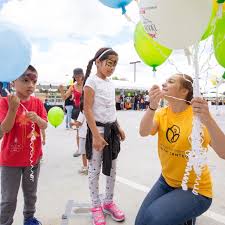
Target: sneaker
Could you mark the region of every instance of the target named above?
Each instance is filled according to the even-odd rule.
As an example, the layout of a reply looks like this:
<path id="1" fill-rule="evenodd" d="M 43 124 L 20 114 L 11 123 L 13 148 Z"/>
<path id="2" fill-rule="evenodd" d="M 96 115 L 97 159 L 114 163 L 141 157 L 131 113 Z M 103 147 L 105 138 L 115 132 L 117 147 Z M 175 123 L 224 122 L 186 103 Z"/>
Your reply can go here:
<path id="1" fill-rule="evenodd" d="M 88 168 L 83 166 L 82 165 L 81 169 L 78 170 L 78 173 L 86 175 L 88 175 Z"/>
<path id="2" fill-rule="evenodd" d="M 125 216 L 123 212 L 119 209 L 118 208 L 115 203 L 111 202 L 113 203 L 105 204 L 103 204 L 103 212 L 107 214 L 111 215 L 112 219 L 118 222 L 124 221 L 125 220 Z"/>
<path id="3" fill-rule="evenodd" d="M 29 217 L 31 218 L 26 219 L 24 223 L 24 225 L 41 225 L 43 224 L 34 217 Z"/>
<path id="4" fill-rule="evenodd" d="M 106 223 L 104 215 L 102 209 L 102 207 L 96 207 L 91 209 L 92 217 L 92 224 L 95 225 L 106 225 Z"/>
<path id="5" fill-rule="evenodd" d="M 79 157 L 81 155 L 78 150 L 73 154 L 73 157 Z"/>

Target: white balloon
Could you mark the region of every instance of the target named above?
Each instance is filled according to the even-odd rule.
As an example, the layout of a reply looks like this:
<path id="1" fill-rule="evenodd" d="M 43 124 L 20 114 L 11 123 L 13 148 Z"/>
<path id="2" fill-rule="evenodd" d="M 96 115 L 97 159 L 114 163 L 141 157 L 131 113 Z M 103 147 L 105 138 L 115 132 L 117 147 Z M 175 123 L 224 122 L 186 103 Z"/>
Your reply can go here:
<path id="1" fill-rule="evenodd" d="M 163 45 L 171 49 L 182 49 L 188 47 L 201 40 L 201 38 L 209 22 L 212 10 L 213 5 L 211 0 L 140 0 L 140 14 L 141 20 L 147 33 L 152 37 L 158 42 Z"/>

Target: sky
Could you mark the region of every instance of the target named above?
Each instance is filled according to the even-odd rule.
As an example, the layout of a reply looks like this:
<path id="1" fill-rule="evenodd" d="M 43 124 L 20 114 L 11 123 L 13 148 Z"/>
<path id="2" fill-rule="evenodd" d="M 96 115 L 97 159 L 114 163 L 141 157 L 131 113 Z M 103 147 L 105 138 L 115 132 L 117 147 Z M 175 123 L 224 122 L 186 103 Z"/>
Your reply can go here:
<path id="1" fill-rule="evenodd" d="M 68 83 L 72 76 L 72 72 L 75 67 L 82 67 L 85 71 L 89 60 L 93 58 L 97 50 L 102 47 L 112 47 L 119 55 L 119 63 L 113 75 L 120 78 L 124 78 L 132 82 L 134 81 L 134 67 L 129 63 L 133 61 L 141 60 L 134 49 L 133 38 L 135 27 L 139 20 L 139 11 L 137 3 L 133 0 L 127 7 L 127 13 L 131 18 L 133 22 L 128 22 L 122 14 L 120 9 L 113 9 L 105 6 L 98 0 L 15 0 L 0 0 L 0 20 L 8 21 L 20 26 L 29 37 L 32 44 L 32 64 L 39 70 L 39 83 Z M 161 83 L 170 75 L 178 71 L 183 72 L 192 73 L 192 67 L 188 65 L 187 59 L 182 50 L 173 51 L 173 52 L 168 61 L 159 67 L 154 77 L 153 75 L 152 68 L 146 65 L 142 62 L 137 64 L 136 82 L 141 84 L 150 86 L 154 83 Z M 211 52 L 212 52 L 211 39 L 201 44 L 201 50 L 204 49 L 201 58 L 202 63 L 208 61 L 205 72 L 200 75 L 207 79 L 213 75 L 218 74 L 222 74 L 224 70 L 216 62 L 213 55 L 211 60 L 208 60 Z M 96 72 L 94 65 L 92 73 Z"/>

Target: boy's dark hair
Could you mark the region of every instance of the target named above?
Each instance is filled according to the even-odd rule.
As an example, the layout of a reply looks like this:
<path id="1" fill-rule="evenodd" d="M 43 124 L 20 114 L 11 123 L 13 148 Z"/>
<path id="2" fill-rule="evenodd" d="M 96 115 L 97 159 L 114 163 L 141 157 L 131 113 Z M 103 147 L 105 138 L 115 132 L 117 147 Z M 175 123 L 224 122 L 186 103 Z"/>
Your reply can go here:
<path id="1" fill-rule="evenodd" d="M 37 70 L 31 65 L 29 65 L 27 69 L 28 70 L 32 71 L 33 72 L 37 73 Z"/>
<path id="2" fill-rule="evenodd" d="M 186 74 L 178 74 L 176 75 L 180 76 L 180 81 L 181 87 L 187 89 L 188 91 L 188 93 L 185 100 L 190 101 L 192 100 L 193 96 L 193 79 L 191 78 L 192 77 Z M 188 103 L 187 101 L 186 103 L 190 105 L 189 101 Z"/>
<path id="3" fill-rule="evenodd" d="M 92 67 L 94 62 L 98 59 L 101 61 L 108 59 L 109 54 L 110 55 L 113 55 L 118 56 L 118 55 L 113 49 L 108 47 L 104 47 L 104 48 L 99 49 L 96 53 L 93 59 L 90 60 L 87 66 L 87 67 L 84 80 L 84 85 L 91 72 Z"/>

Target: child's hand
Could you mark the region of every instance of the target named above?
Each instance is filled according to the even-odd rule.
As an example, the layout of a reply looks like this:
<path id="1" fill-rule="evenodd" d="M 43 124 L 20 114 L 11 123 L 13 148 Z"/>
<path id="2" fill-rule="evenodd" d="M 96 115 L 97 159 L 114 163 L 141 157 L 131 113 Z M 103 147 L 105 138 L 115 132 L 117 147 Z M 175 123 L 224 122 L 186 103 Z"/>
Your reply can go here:
<path id="1" fill-rule="evenodd" d="M 17 111 L 18 108 L 20 104 L 20 100 L 17 96 L 13 95 L 8 95 L 8 100 L 9 110 L 12 111 Z"/>
<path id="2" fill-rule="evenodd" d="M 157 109 L 158 107 L 159 102 L 160 100 L 163 96 L 162 92 L 161 91 L 159 86 L 157 85 L 153 85 L 149 91 L 150 103 L 150 107 L 154 109 Z"/>
<path id="3" fill-rule="evenodd" d="M 79 126 L 79 122 L 75 121 L 73 123 L 71 120 L 70 125 L 71 126 L 76 126 L 77 129 Z"/>
<path id="4" fill-rule="evenodd" d="M 36 113 L 37 112 L 27 112 L 26 115 L 32 122 L 36 123 L 38 121 L 39 117 Z"/>
<path id="5" fill-rule="evenodd" d="M 93 148 L 97 150 L 98 151 L 102 151 L 107 144 L 108 146 L 108 144 L 105 140 L 100 134 L 99 136 L 95 137 L 93 135 Z"/>
<path id="6" fill-rule="evenodd" d="M 124 141 L 126 137 L 125 134 L 124 129 L 123 131 L 120 127 L 119 130 L 119 134 L 121 141 Z"/>
<path id="7" fill-rule="evenodd" d="M 43 147 L 46 143 L 45 139 L 43 137 L 42 142 Z"/>

